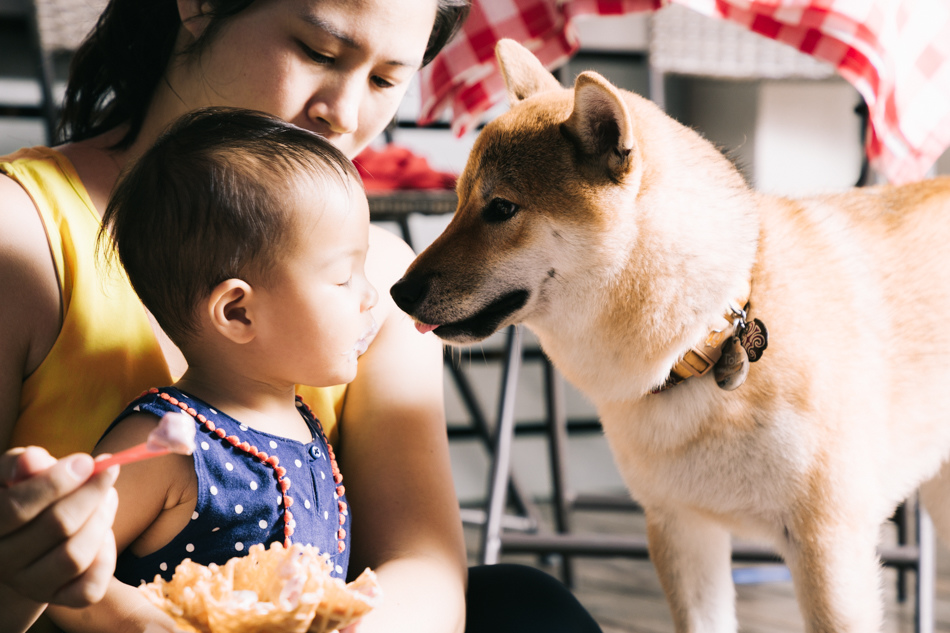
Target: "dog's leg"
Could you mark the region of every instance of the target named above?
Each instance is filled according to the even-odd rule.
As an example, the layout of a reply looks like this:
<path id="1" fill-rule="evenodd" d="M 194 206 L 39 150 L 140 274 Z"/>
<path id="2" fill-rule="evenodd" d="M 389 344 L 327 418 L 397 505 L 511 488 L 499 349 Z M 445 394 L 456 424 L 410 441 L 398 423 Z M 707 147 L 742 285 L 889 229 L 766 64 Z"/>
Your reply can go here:
<path id="1" fill-rule="evenodd" d="M 729 533 L 718 524 L 690 513 L 646 510 L 649 551 L 670 606 L 677 633 L 734 633 L 737 628 L 735 609 L 735 591 L 731 576 L 731 545 Z"/>
<path id="2" fill-rule="evenodd" d="M 834 518 L 811 516 L 797 522 L 797 526 L 789 529 L 784 558 L 792 573 L 798 599 L 807 631 L 814 633 L 872 633 L 880 629 L 882 616 L 880 579 L 880 563 L 875 550 L 880 526 L 872 520 L 863 520 L 861 509 L 850 513 L 839 508 Z"/>

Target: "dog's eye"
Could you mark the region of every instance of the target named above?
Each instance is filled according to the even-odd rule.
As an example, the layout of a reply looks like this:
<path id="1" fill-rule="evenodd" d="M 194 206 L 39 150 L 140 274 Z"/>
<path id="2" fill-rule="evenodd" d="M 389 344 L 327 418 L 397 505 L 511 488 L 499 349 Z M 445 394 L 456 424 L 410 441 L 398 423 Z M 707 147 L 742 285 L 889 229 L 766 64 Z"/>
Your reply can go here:
<path id="1" fill-rule="evenodd" d="M 495 198 L 483 209 L 483 217 L 486 222 L 493 223 L 503 222 L 508 220 L 516 214 L 519 209 L 518 205 L 510 201 L 500 198 Z"/>

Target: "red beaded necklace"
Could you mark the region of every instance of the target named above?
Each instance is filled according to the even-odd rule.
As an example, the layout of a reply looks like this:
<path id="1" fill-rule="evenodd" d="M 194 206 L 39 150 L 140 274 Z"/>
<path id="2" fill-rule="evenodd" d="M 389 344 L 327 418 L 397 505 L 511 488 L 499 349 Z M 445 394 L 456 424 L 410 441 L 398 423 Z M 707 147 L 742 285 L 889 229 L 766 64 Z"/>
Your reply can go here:
<path id="1" fill-rule="evenodd" d="M 287 494 L 291 484 L 290 480 L 285 477 L 286 469 L 280 465 L 277 455 L 270 455 L 234 435 L 229 435 L 205 416 L 174 397 L 156 388 L 151 388 L 141 395 L 156 394 L 171 405 L 176 406 L 199 421 L 203 430 L 209 434 L 227 442 L 232 446 L 273 469 L 282 495 L 284 532 L 284 546 L 289 548 L 294 530 L 292 523 L 294 518 L 290 509 L 293 504 L 293 498 Z M 301 397 L 297 394 L 296 399 L 299 406 L 305 409 L 307 413 L 316 424 L 318 432 L 326 445 L 332 473 L 336 484 L 336 494 L 338 502 L 340 528 L 337 532 L 338 550 L 341 554 L 346 548 L 345 542 L 346 532 L 343 526 L 346 520 L 347 506 L 342 498 L 346 490 L 342 484 L 342 475 L 335 458 L 335 454 L 331 445 L 327 439 L 321 424 Z"/>

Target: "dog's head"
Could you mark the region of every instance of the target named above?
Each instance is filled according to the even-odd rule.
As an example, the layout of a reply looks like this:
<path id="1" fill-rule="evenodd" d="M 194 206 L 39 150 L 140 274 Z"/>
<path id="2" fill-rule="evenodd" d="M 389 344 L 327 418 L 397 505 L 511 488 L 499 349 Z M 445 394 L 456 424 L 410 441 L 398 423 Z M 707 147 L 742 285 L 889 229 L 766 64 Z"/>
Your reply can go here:
<path id="1" fill-rule="evenodd" d="M 699 154 L 726 163 L 722 156 L 641 97 L 619 90 L 595 72 L 580 73 L 573 88 L 563 88 L 532 54 L 514 41 L 502 40 L 496 50 L 513 108 L 487 125 L 480 134 L 458 183 L 459 208 L 448 227 L 413 263 L 390 292 L 398 306 L 414 318 L 420 331 L 432 330 L 449 343 L 471 343 L 485 338 L 506 325 L 526 321 L 540 336 L 539 326 L 567 327 L 572 319 L 577 331 L 588 327 L 592 319 L 623 318 L 631 327 L 629 305 L 646 302 L 651 288 L 638 286 L 660 275 L 680 275 L 682 270 L 654 271 L 666 256 L 663 245 L 642 243 L 654 239 L 640 232 L 646 224 L 671 222 L 666 212 L 645 221 L 658 207 L 652 193 L 668 171 L 659 164 L 670 159 L 657 156 L 673 137 L 685 136 Z M 612 296 L 622 296 L 626 305 L 603 306 L 601 289 L 614 284 Z M 675 192 L 664 195 L 662 206 L 677 205 Z M 652 268 L 628 274 L 637 266 Z"/>
<path id="2" fill-rule="evenodd" d="M 562 88 L 531 54 L 513 41 L 502 41 L 496 49 L 514 108 L 488 125 L 481 133 L 458 184 L 459 208 L 445 232 L 416 260 L 391 292 L 398 305 L 422 324 L 431 324 L 439 337 L 454 342 L 470 342 L 483 339 L 507 324 L 518 322 L 547 303 L 549 289 L 581 262 L 594 263 L 591 240 L 609 220 L 598 211 L 598 186 L 633 178 L 638 164 L 629 115 L 619 91 L 593 72 L 581 76 L 573 92 Z"/>

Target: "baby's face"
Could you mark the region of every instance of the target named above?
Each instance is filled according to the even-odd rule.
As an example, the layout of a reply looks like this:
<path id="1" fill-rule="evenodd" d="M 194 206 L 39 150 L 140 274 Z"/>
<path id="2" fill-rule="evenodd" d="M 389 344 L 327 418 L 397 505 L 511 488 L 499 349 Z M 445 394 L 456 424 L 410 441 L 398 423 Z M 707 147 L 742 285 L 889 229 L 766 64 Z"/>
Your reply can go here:
<path id="1" fill-rule="evenodd" d="M 365 275 L 364 267 L 368 245 L 369 210 L 365 196 L 358 183 L 351 181 L 347 190 L 338 183 L 325 182 L 298 187 L 292 211 L 297 215 L 295 231 L 266 286 L 260 289 L 265 303 L 264 313 L 258 315 L 259 336 L 284 377 L 294 383 L 315 386 L 328 386 L 351 382 L 356 376 L 357 358 L 363 353 L 376 334 L 377 327 L 371 311 L 378 301 L 378 294 Z"/>

